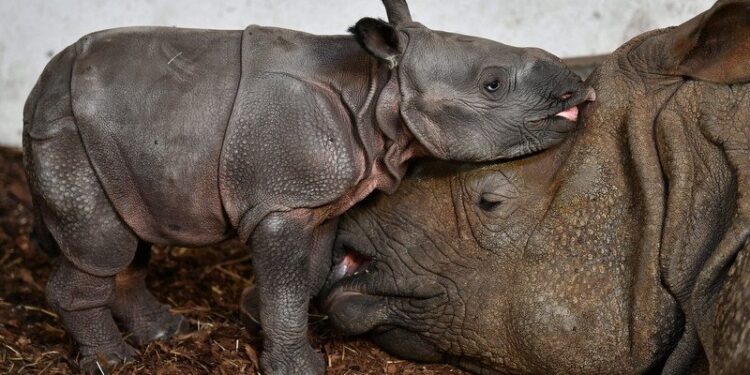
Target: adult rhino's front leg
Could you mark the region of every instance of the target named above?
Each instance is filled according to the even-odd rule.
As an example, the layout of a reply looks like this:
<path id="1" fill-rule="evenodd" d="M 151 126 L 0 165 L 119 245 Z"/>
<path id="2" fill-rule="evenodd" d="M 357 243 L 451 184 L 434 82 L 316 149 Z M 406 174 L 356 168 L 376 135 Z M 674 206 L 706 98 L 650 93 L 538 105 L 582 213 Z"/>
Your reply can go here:
<path id="1" fill-rule="evenodd" d="M 309 270 L 311 251 L 315 246 L 316 223 L 309 210 L 298 209 L 285 212 L 271 213 L 262 220 L 251 235 L 249 243 L 253 251 L 260 306 L 260 319 L 265 335 L 264 350 L 261 356 L 261 368 L 266 375 L 300 374 L 324 374 L 325 365 L 320 355 L 313 350 L 307 339 L 307 322 L 311 285 L 311 279 Z"/>

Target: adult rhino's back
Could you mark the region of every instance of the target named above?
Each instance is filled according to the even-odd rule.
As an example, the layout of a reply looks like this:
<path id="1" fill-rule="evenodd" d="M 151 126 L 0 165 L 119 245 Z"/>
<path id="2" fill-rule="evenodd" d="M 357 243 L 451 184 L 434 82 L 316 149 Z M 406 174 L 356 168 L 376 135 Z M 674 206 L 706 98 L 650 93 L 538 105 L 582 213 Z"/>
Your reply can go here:
<path id="1" fill-rule="evenodd" d="M 85 36 L 63 53 L 71 56 L 50 63 L 44 73 L 59 85 L 66 84 L 59 76 L 69 77 L 70 108 L 90 160 L 111 202 L 121 216 L 141 238 L 155 242 L 172 241 L 195 244 L 215 242 L 223 238 L 226 228 L 218 187 L 218 167 L 224 134 L 232 109 L 240 77 L 241 31 L 202 30 L 158 27 L 139 27 L 107 30 Z M 41 97 L 60 88 L 41 87 L 36 90 Z M 30 126 L 38 129 L 46 127 L 44 122 L 34 120 Z M 38 106 L 39 111 L 46 111 L 47 106 Z M 44 75 L 39 84 L 45 86 Z"/>

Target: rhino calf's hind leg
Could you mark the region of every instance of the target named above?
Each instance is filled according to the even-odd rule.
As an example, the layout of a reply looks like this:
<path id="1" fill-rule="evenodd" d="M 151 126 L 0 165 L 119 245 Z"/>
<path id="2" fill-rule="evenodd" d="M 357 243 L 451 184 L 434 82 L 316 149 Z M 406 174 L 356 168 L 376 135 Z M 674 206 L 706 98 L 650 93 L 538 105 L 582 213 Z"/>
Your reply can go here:
<path id="1" fill-rule="evenodd" d="M 61 321 L 69 333 L 78 344 L 81 359 L 79 365 L 84 372 L 99 373 L 101 368 L 105 369 L 130 360 L 139 353 L 123 341 L 118 328 L 111 313 L 109 306 L 114 299 L 115 278 L 113 276 L 103 277 L 94 276 L 78 269 L 65 258 L 61 258 L 59 266 L 52 274 L 47 284 L 46 293 L 47 301 L 59 315 Z"/>
<path id="2" fill-rule="evenodd" d="M 127 340 L 139 346 L 158 339 L 166 339 L 178 334 L 187 332 L 190 327 L 182 315 L 170 313 L 169 306 L 159 302 L 146 287 L 147 268 L 151 253 L 151 248 L 150 244 L 140 241 L 133 262 L 123 271 L 117 274 L 115 297 L 112 307 L 113 314 L 122 327 Z"/>
<path id="3" fill-rule="evenodd" d="M 253 264 L 256 272 L 260 310 L 260 319 L 264 334 L 264 348 L 261 358 L 261 367 L 265 375 L 305 374 L 318 375 L 325 373 L 325 365 L 320 355 L 314 351 L 307 339 L 308 310 L 310 295 L 310 277 L 309 262 L 311 250 L 315 244 L 314 234 L 315 225 L 309 210 L 299 210 L 271 213 L 262 220 L 250 237 L 250 245 L 253 251 Z"/>
<path id="4" fill-rule="evenodd" d="M 138 238 L 114 211 L 90 164 L 75 123 L 70 115 L 49 122 L 33 120 L 25 130 L 25 161 L 35 209 L 35 224 L 46 245 L 60 251 L 60 263 L 49 279 L 46 288 L 47 301 L 58 313 L 63 324 L 78 344 L 82 370 L 100 374 L 99 369 L 130 359 L 138 352 L 124 342 L 111 312 L 111 306 L 115 299 L 115 276 L 131 263 L 138 244 Z"/>

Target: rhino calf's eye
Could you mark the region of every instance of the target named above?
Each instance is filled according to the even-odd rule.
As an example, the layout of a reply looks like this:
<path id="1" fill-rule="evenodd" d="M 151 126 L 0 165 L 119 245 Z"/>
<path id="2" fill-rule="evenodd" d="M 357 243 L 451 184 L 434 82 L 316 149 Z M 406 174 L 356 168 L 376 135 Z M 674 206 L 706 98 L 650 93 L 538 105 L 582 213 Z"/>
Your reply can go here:
<path id="1" fill-rule="evenodd" d="M 495 79 L 495 80 L 485 84 L 485 90 L 487 90 L 489 92 L 495 92 L 499 89 L 501 85 L 499 80 Z"/>

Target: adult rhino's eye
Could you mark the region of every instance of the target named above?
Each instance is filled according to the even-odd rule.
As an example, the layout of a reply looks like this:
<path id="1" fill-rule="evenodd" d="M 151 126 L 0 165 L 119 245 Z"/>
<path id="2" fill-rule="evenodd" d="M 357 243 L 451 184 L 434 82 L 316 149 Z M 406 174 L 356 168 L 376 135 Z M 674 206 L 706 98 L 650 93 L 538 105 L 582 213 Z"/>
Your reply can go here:
<path id="1" fill-rule="evenodd" d="M 485 84 L 485 90 L 487 90 L 489 92 L 495 92 L 500 88 L 501 84 L 499 80 L 497 79 L 495 79 Z"/>
<path id="2" fill-rule="evenodd" d="M 490 197 L 482 196 L 478 203 L 479 208 L 485 211 L 493 211 L 500 207 L 503 203 L 503 200 L 496 197 Z"/>

